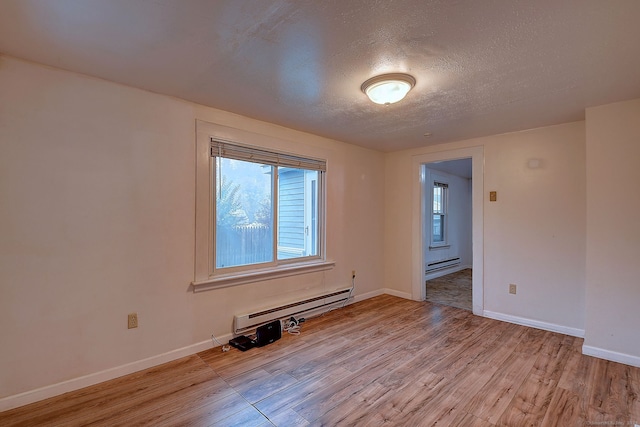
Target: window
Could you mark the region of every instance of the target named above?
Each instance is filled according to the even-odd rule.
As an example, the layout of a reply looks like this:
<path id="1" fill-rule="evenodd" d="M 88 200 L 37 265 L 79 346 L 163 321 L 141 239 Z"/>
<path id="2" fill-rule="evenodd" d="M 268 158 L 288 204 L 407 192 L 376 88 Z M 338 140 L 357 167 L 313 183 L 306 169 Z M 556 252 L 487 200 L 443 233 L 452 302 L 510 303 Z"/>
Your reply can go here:
<path id="1" fill-rule="evenodd" d="M 208 132 L 206 139 L 198 121 L 196 184 L 196 268 L 193 286 L 196 291 L 333 268 L 334 263 L 325 260 L 324 219 L 326 161 L 237 143 L 213 136 Z M 262 136 L 237 130 L 238 135 Z M 206 124 L 205 129 L 214 125 Z"/>
<path id="2" fill-rule="evenodd" d="M 211 155 L 215 160 L 212 165 L 215 188 L 214 208 L 215 212 L 214 237 L 215 271 L 248 266 L 275 264 L 311 257 L 317 258 L 320 253 L 319 242 L 319 193 L 326 162 L 218 141 L 211 139 Z"/>
<path id="3" fill-rule="evenodd" d="M 432 246 L 441 246 L 447 244 L 447 237 L 446 233 L 447 221 L 447 210 L 448 188 L 448 184 L 434 181 L 433 185 L 432 210 L 432 221 L 431 240 Z"/>

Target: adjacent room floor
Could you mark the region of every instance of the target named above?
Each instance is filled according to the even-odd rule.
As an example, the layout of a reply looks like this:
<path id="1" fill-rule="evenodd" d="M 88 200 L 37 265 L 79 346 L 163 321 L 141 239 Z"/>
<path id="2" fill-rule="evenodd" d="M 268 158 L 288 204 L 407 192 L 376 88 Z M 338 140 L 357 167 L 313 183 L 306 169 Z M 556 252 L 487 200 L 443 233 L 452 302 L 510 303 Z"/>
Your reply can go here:
<path id="1" fill-rule="evenodd" d="M 304 322 L 301 335 L 287 335 L 270 345 L 244 352 L 234 349 L 225 353 L 218 347 L 143 371 L 16 409 L 0 413 L 0 426 L 126 426 L 137 425 L 164 426 L 424 426 L 462 426 L 466 427 L 628 425 L 640 424 L 640 368 L 581 355 L 582 339 L 476 316 L 468 311 L 437 304 L 407 300 L 382 294 Z"/>
<path id="2" fill-rule="evenodd" d="M 432 302 L 445 305 L 472 311 L 472 269 L 465 269 L 457 272 L 426 281 L 426 300 Z"/>

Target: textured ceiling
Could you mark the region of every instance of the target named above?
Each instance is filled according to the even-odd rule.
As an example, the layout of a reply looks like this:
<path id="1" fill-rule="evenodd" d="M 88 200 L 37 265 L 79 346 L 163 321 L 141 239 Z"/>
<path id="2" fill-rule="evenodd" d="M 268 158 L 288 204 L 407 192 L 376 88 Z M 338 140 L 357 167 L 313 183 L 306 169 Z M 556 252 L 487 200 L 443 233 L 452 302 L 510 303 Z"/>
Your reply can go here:
<path id="1" fill-rule="evenodd" d="M 372 0 L 0 0 L 0 52 L 9 55 L 177 97 L 262 120 L 380 150 L 388 151 L 537 127 L 583 119 L 585 107 L 640 97 L 640 0 L 484 0 L 480 1 Z M 359 89 L 362 82 L 373 75 L 398 71 L 412 74 L 418 83 L 402 102 L 389 106 L 373 105 Z"/>

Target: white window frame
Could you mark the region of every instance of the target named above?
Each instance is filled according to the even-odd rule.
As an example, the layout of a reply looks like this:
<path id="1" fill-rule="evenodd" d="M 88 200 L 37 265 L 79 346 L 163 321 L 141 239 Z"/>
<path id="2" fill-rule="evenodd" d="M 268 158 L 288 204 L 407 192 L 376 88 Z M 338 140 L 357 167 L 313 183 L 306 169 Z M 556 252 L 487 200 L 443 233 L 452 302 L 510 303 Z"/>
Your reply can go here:
<path id="1" fill-rule="evenodd" d="M 285 141 L 259 134 L 196 120 L 196 201 L 195 236 L 195 266 L 194 279 L 191 284 L 194 292 L 225 287 L 330 269 L 335 266 L 335 262 L 326 259 L 326 190 L 318 192 L 318 255 L 272 262 L 267 264 L 244 266 L 236 268 L 215 269 L 215 247 L 214 232 L 215 214 L 214 167 L 215 157 L 211 156 L 211 139 L 239 145 L 247 145 L 285 155 L 291 153 L 286 149 L 291 146 L 291 142 Z M 320 156 L 305 153 L 291 154 L 312 159 Z M 278 215 L 274 208 L 274 218 Z M 319 190 L 323 183 L 318 182 Z M 273 245 L 277 245 L 276 239 Z"/>

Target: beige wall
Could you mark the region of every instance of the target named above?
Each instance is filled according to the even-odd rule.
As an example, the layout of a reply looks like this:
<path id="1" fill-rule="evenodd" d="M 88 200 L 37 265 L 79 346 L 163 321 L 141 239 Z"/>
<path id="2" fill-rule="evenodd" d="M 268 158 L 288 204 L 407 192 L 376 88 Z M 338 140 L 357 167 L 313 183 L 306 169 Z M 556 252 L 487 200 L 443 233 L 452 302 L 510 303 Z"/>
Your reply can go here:
<path id="1" fill-rule="evenodd" d="M 586 145 L 587 145 L 587 282 L 585 353 L 591 354 L 640 366 L 640 195 L 640 98 L 632 101 L 618 103 L 587 109 Z"/>
<path id="2" fill-rule="evenodd" d="M 383 289 L 382 233 L 384 193 L 383 154 L 124 86 L 0 56 L 0 290 L 0 398 L 106 370 L 192 345 L 209 346 L 211 334 L 230 335 L 233 314 L 271 302 L 286 301 L 300 289 L 329 289 L 350 284 L 351 269 L 358 270 L 356 295 Z M 328 159 L 328 257 L 337 263 L 333 270 L 193 294 L 188 287 L 194 276 L 195 119 L 232 126 L 286 140 L 299 152 L 310 146 Z M 140 328 L 127 331 L 126 320 L 129 312 L 138 312 Z"/>
<path id="3" fill-rule="evenodd" d="M 584 329 L 585 279 L 585 197 L 585 164 L 584 121 L 567 124 L 446 144 L 434 147 L 389 153 L 386 162 L 385 271 L 385 282 L 388 287 L 411 294 L 411 272 L 414 267 L 410 254 L 414 235 L 411 228 L 412 180 L 418 175 L 412 174 L 412 157 L 420 155 L 467 147 L 482 146 L 484 150 L 484 310 L 493 314 L 514 317 L 552 326 L 578 334 Z M 498 191 L 498 202 L 488 202 L 488 191 Z M 518 284 L 518 295 L 510 295 L 507 290 L 510 283 Z M 540 159 L 540 167 L 535 169 L 528 168 L 529 159 Z"/>

